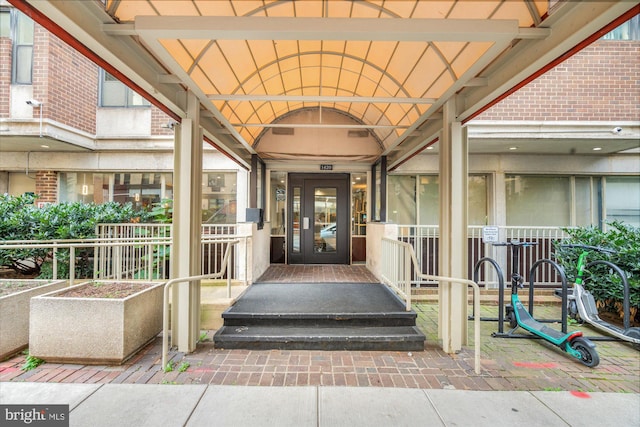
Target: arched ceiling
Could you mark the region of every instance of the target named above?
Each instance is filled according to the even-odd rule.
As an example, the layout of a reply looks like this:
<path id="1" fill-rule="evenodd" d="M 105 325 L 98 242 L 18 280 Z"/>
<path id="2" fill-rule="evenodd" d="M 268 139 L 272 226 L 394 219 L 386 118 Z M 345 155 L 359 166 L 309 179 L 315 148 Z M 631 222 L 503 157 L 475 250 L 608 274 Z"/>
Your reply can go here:
<path id="1" fill-rule="evenodd" d="M 134 23 L 137 33 L 153 52 L 167 58 L 165 65 L 204 94 L 244 141 L 253 148 L 264 126 L 297 109 L 313 107 L 337 109 L 356 117 L 373 133 L 384 149 L 392 147 L 407 129 L 432 109 L 444 95 L 471 79 L 517 37 L 520 29 L 534 27 L 547 12 L 547 2 L 530 0 L 510 1 L 497 0 L 480 2 L 455 1 L 223 1 L 109 0 L 106 6 L 108 13 L 121 24 Z M 159 20 L 145 17 L 173 17 L 163 27 L 175 27 L 174 31 L 154 30 Z M 182 20 L 176 17 L 202 18 L 199 22 Z"/>
<path id="2" fill-rule="evenodd" d="M 178 92 L 188 89 L 197 96 L 203 109 L 205 136 L 242 163 L 248 164 L 247 156 L 257 153 L 258 139 L 282 117 L 299 110 L 319 109 L 318 122 L 303 124 L 330 128 L 336 124 L 321 121 L 321 109 L 339 111 L 355 119 L 352 129 L 370 131 L 380 155 L 388 155 L 392 165 L 429 143 L 441 130 L 441 109 L 445 102 L 456 97 L 456 117 L 462 121 L 633 7 L 635 2 L 620 1 L 588 2 L 562 2 L 542 0 L 307 0 L 303 1 L 195 0 L 111 0 L 74 2 L 9 0 L 13 4 L 28 3 L 86 46 L 141 89 L 183 118 L 185 109 Z"/>

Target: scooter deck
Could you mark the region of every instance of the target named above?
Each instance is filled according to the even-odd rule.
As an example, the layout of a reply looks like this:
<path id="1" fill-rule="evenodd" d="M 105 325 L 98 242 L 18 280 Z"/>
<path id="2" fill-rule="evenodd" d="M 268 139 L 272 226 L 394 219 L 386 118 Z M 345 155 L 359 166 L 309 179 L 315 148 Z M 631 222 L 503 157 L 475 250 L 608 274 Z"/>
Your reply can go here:
<path id="1" fill-rule="evenodd" d="M 520 301 L 515 304 L 515 309 L 520 320 L 519 324 L 528 331 L 537 335 L 544 335 L 549 337 L 556 341 L 562 341 L 566 336 L 566 334 L 549 327 L 533 318 L 530 314 L 524 307 Z"/>

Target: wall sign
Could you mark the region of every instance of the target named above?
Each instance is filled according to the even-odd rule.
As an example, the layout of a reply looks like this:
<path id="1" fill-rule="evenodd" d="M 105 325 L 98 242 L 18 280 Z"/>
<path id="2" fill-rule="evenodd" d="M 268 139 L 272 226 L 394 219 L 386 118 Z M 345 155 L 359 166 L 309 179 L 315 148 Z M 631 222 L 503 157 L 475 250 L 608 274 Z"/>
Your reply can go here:
<path id="1" fill-rule="evenodd" d="M 484 226 L 482 229 L 482 238 L 485 244 L 486 243 L 497 243 L 499 240 L 499 228 L 496 226 Z"/>
<path id="2" fill-rule="evenodd" d="M 323 171 L 329 171 L 333 170 L 333 165 L 329 164 L 321 164 L 320 166 L 320 170 Z"/>

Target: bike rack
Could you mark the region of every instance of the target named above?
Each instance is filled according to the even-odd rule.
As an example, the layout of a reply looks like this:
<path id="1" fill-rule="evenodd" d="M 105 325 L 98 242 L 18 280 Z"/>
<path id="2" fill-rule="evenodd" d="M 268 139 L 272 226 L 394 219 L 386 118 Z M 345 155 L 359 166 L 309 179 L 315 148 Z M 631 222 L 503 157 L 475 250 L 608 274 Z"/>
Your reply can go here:
<path id="1" fill-rule="evenodd" d="M 530 269 L 529 278 L 529 313 L 533 316 L 534 279 L 535 269 L 542 264 L 550 264 L 556 271 L 561 278 L 562 286 L 562 297 L 561 320 L 561 325 L 562 331 L 565 335 L 567 333 L 568 287 L 566 275 L 563 268 L 553 260 L 547 259 L 542 259 L 535 262 Z M 541 322 L 555 322 L 555 320 L 538 320 Z"/>
<path id="2" fill-rule="evenodd" d="M 504 306 L 504 274 L 498 263 L 493 258 L 485 257 L 477 261 L 474 267 L 473 281 L 478 284 L 480 267 L 484 262 L 488 262 L 495 268 L 498 278 L 499 300 L 498 304 L 499 308 L 498 318 L 480 317 L 480 321 L 498 321 L 498 332 L 503 334 L 504 314 L 503 308 Z M 468 320 L 475 320 L 475 306 L 472 315 L 468 317 Z"/>
<path id="3" fill-rule="evenodd" d="M 602 260 L 597 260 L 587 264 L 586 267 L 587 269 L 593 265 L 602 264 L 607 266 L 612 269 L 621 277 L 623 284 L 623 326 L 625 330 L 630 329 L 630 293 L 628 280 L 626 275 L 620 267 L 613 263 L 608 261 Z M 594 340 L 603 340 L 604 337 L 594 337 Z M 615 340 L 620 340 L 619 338 L 615 338 Z"/>

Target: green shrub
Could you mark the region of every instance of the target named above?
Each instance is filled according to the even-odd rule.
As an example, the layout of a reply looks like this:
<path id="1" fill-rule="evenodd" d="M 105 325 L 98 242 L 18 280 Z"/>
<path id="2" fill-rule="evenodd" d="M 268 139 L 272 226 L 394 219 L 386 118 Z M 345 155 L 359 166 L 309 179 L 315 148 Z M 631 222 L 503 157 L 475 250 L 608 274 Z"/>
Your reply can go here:
<path id="1" fill-rule="evenodd" d="M 613 254 L 593 251 L 587 258 L 587 263 L 598 260 L 604 260 L 614 263 L 626 273 L 630 290 L 631 319 L 638 317 L 640 302 L 640 229 L 620 222 L 616 221 L 608 223 L 608 228 L 606 232 L 594 227 L 568 228 L 563 230 L 571 236 L 561 244 L 579 244 L 606 248 L 615 251 Z M 584 285 L 593 295 L 600 309 L 617 313 L 622 313 L 623 287 L 621 278 L 604 265 L 596 265 L 589 268 L 585 277 Z M 570 283 L 575 281 L 577 260 L 583 249 L 577 248 L 566 248 L 556 243 L 556 258 L 565 270 Z"/>
<path id="2" fill-rule="evenodd" d="M 37 196 L 27 195 L 18 196 L 0 195 L 0 240 L 54 240 L 95 238 L 95 228 L 98 223 L 129 223 L 147 219 L 147 213 L 135 211 L 130 203 L 122 205 L 115 202 L 100 204 L 69 203 L 49 204 L 37 208 L 34 204 Z M 40 274 L 40 278 L 52 278 L 52 269 L 50 263 L 52 252 L 47 249 L 16 249 L 14 250 L 0 250 L 0 263 L 24 274 Z M 91 277 L 93 268 L 92 262 L 93 248 L 76 250 L 76 278 Z M 57 250 L 58 277 L 68 277 L 69 250 Z"/>

